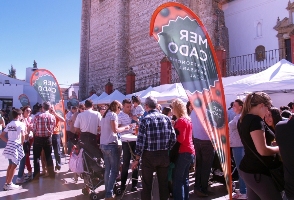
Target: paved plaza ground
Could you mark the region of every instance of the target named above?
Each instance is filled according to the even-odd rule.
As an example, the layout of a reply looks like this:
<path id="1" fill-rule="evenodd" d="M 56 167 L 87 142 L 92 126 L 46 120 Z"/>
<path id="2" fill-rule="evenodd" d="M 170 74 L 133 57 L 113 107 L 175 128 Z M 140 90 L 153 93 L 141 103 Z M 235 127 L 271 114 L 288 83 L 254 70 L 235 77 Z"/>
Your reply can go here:
<path id="1" fill-rule="evenodd" d="M 73 179 L 73 173 L 68 171 L 68 161 L 69 157 L 64 157 L 66 158 L 62 158 L 63 165 L 59 173 L 57 174 L 55 179 L 53 179 L 42 177 L 37 181 L 33 181 L 23 184 L 21 189 L 8 191 L 4 191 L 0 190 L 0 200 L 19 200 L 17 199 L 36 200 L 79 200 L 90 199 L 90 197 L 82 194 L 82 189 L 84 185 L 83 180 L 79 178 L 77 184 Z M 214 183 L 209 189 L 209 197 L 203 198 L 198 197 L 194 194 L 193 190 L 194 184 L 194 179 L 191 173 L 190 176 L 190 199 L 196 199 L 209 200 L 213 199 L 218 200 L 223 200 L 228 199 L 227 191 L 224 185 L 219 183 Z M 8 161 L 2 155 L 3 150 L 5 146 L 4 142 L 0 140 L 0 188 L 4 185 L 5 181 L 6 171 L 8 165 Z M 123 198 L 125 200 L 137 200 L 141 199 L 140 197 L 141 183 L 139 180 L 138 187 L 139 191 L 135 192 L 130 192 L 130 186 L 129 190 Z M 98 194 L 98 199 L 104 199 L 104 185 L 103 185 L 96 189 L 96 191 Z M 157 180 L 155 181 L 153 195 L 155 200 L 159 200 Z M 16 176 L 15 174 L 13 181 L 15 183 Z M 31 164 L 33 164 L 32 155 L 31 156 Z M 119 196 L 115 199 L 121 199 L 121 196 Z"/>

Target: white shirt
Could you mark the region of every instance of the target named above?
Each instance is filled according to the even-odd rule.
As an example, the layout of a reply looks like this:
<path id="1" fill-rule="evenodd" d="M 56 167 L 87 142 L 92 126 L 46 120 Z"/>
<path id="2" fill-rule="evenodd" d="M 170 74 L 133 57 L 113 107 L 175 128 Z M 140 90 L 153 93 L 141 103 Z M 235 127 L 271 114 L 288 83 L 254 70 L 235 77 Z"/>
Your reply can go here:
<path id="1" fill-rule="evenodd" d="M 127 126 L 125 125 L 130 125 L 132 120 L 130 116 L 122 111 L 118 114 L 118 125 Z M 132 129 L 128 129 L 130 130 L 126 130 L 122 132 L 120 132 L 120 135 L 128 134 L 131 133 L 132 135 Z"/>
<path id="2" fill-rule="evenodd" d="M 73 114 L 70 110 L 66 115 L 65 118 L 66 116 L 66 131 L 70 131 L 70 126 L 69 121 L 70 121 Z"/>
<path id="3" fill-rule="evenodd" d="M 112 130 L 111 125 L 111 121 L 116 121 L 118 124 L 118 117 L 116 113 L 109 111 L 108 111 L 105 117 L 106 118 L 102 118 L 101 123 L 101 131 L 100 144 L 108 145 L 109 143 L 113 143 L 113 142 L 120 145 L 121 143 L 118 139 L 117 133 L 114 133 Z"/>
<path id="4" fill-rule="evenodd" d="M 243 145 L 241 141 L 239 133 L 237 128 L 237 124 L 240 117 L 240 114 L 239 114 L 235 116 L 232 121 L 229 122 L 229 133 L 230 143 L 230 147 L 243 147 Z"/>
<path id="5" fill-rule="evenodd" d="M 100 113 L 91 109 L 87 109 L 89 110 L 85 110 L 85 111 L 78 114 L 75 122 L 74 125 L 75 128 L 80 128 L 81 132 L 89 132 L 95 135 L 97 135 L 97 130 L 99 125 L 100 127 L 101 118 L 102 118 Z"/>
<path id="6" fill-rule="evenodd" d="M 131 113 L 132 111 L 132 115 L 137 115 L 135 116 L 142 115 L 143 115 L 145 111 L 144 110 L 142 106 L 140 105 L 136 106 L 138 107 L 133 107 Z"/>
<path id="7" fill-rule="evenodd" d="M 12 121 L 8 124 L 4 130 L 4 132 L 7 132 L 8 134 L 8 140 L 13 141 L 14 141 L 19 144 L 21 144 L 21 136 L 25 134 L 25 125 L 24 123 L 19 121 L 14 121 L 14 120 Z"/>

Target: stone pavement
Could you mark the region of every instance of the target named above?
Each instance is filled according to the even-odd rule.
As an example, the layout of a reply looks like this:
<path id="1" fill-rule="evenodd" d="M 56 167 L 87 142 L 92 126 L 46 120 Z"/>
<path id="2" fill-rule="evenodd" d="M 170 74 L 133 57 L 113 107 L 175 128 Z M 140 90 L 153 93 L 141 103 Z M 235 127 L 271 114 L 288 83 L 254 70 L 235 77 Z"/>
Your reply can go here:
<path id="1" fill-rule="evenodd" d="M 62 162 L 66 162 L 62 167 L 59 173 L 57 174 L 55 179 L 53 180 L 49 178 L 41 177 L 38 181 L 34 181 L 28 182 L 23 184 L 21 189 L 8 191 L 2 191 L 2 188 L 5 182 L 6 170 L 8 165 L 8 161 L 2 156 L 3 148 L 5 147 L 5 143 L 0 140 L 0 196 L 0 200 L 14 200 L 18 199 L 35 200 L 57 200 L 61 199 L 66 200 L 79 200 L 90 199 L 90 197 L 82 194 L 82 189 L 84 185 L 83 180 L 79 178 L 77 184 L 73 179 L 73 173 L 68 171 L 68 161 L 69 157 L 62 158 Z M 195 195 L 193 191 L 193 185 L 194 179 L 191 173 L 190 184 L 190 199 L 194 199 L 211 200 L 211 199 L 222 200 L 228 199 L 227 191 L 223 184 L 216 183 L 212 185 L 209 189 L 209 197 L 205 198 L 200 198 Z M 141 199 L 140 197 L 141 183 L 139 180 L 138 187 L 139 191 L 135 192 L 127 192 L 123 199 L 126 200 L 137 200 Z M 96 189 L 96 191 L 98 194 L 98 199 L 104 199 L 104 185 L 103 185 Z M 155 181 L 153 199 L 158 200 L 158 188 L 157 181 Z M 15 174 L 13 181 L 15 183 L 16 176 Z M 33 164 L 32 155 L 31 156 L 31 164 Z M 118 196 L 117 199 L 121 199 L 121 196 Z M 25 173 L 27 172 L 25 168 Z"/>

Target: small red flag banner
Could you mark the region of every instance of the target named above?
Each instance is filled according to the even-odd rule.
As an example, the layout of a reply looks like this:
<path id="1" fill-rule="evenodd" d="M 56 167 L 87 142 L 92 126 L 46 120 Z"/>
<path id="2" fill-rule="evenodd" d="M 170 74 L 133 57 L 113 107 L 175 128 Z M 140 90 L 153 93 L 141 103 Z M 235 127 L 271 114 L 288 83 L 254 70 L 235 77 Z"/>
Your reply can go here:
<path id="1" fill-rule="evenodd" d="M 169 2 L 161 5 L 154 12 L 151 19 L 150 30 L 150 36 L 154 37 L 165 54 L 176 70 L 193 108 L 199 118 L 211 141 L 217 153 L 220 160 L 226 182 L 227 189 L 231 199 L 232 191 L 231 164 L 227 117 L 225 99 L 221 76 L 221 72 L 220 68 L 213 45 L 205 27 L 197 15 L 187 7 L 181 4 L 173 2 Z"/>
<path id="2" fill-rule="evenodd" d="M 43 101 L 47 101 L 54 105 L 54 108 L 57 113 L 65 119 L 65 115 L 64 104 L 63 96 L 57 81 L 55 77 L 50 71 L 43 69 L 37 69 L 39 70 L 35 70 L 31 77 L 30 83 L 38 93 L 42 99 Z M 66 132 L 66 123 L 64 122 L 59 121 L 60 125 L 58 130 L 61 136 L 62 141 L 65 154 L 66 152 L 67 154 Z"/>

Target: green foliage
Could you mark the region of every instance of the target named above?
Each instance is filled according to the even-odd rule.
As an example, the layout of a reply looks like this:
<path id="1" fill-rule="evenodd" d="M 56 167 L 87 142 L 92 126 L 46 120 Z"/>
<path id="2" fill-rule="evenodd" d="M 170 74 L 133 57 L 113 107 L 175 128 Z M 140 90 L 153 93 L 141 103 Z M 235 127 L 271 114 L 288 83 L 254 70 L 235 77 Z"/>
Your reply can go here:
<path id="1" fill-rule="evenodd" d="M 8 76 L 12 78 L 16 78 L 16 70 L 13 66 L 12 64 L 11 66 L 11 70 L 10 68 Z"/>

